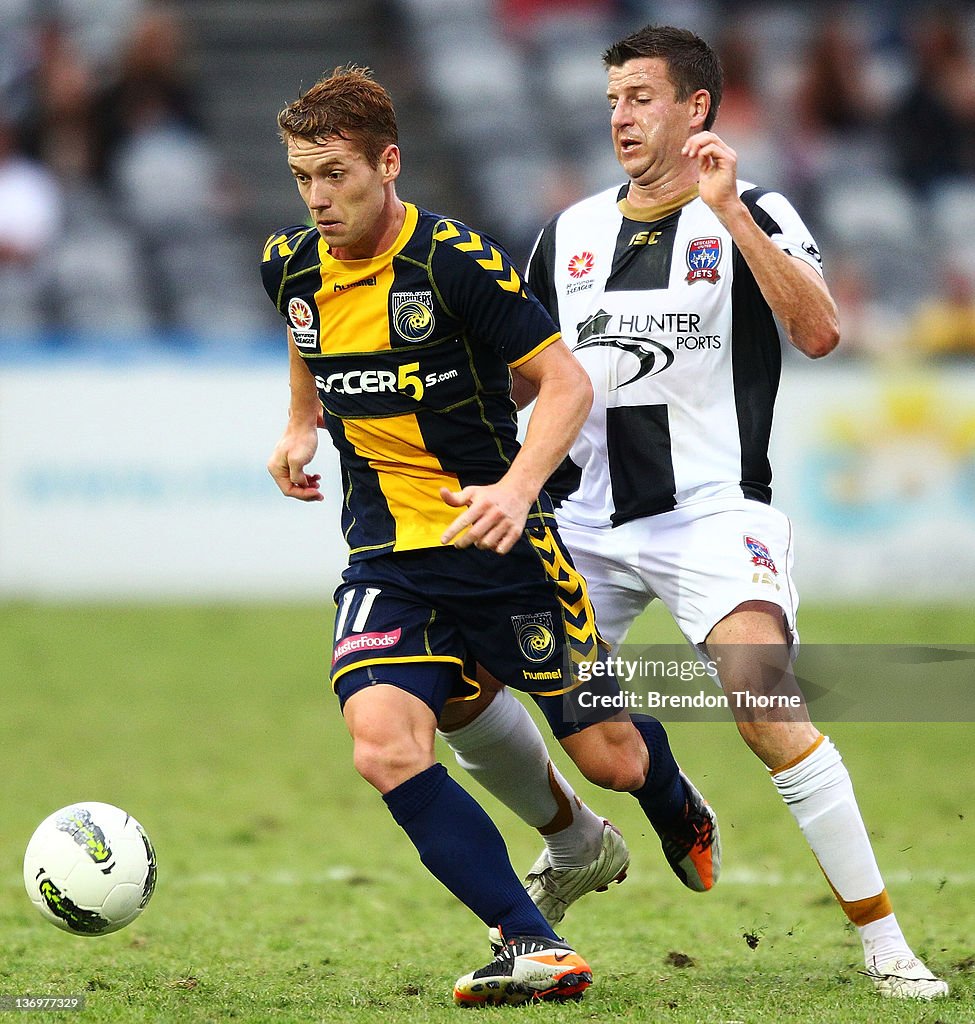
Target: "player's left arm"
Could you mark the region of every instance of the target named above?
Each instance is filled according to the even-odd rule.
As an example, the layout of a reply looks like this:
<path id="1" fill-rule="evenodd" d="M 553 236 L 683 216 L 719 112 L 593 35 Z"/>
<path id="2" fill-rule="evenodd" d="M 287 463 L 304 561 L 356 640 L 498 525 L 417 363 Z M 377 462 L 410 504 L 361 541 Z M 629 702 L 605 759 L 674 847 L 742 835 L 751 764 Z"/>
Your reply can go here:
<path id="1" fill-rule="evenodd" d="M 739 195 L 737 188 L 737 154 L 713 132 L 702 132 L 689 137 L 682 153 L 698 163 L 700 196 L 729 232 L 751 271 L 762 294 L 792 345 L 808 356 L 816 358 L 829 354 L 839 342 L 839 325 L 836 305 L 822 276 L 813 267 L 781 250 L 757 223 Z"/>
<path id="2" fill-rule="evenodd" d="M 545 483 L 564 458 L 586 419 L 592 403 L 592 387 L 587 373 L 559 337 L 526 361 L 517 365 L 516 371 L 537 395 L 522 447 L 506 473 L 496 484 L 485 486 L 468 486 L 457 493 L 441 488 L 441 496 L 448 505 L 467 508 L 451 523 L 442 538 L 442 543 L 462 547 L 474 546 L 504 554 L 512 548 L 522 534 L 528 514 Z"/>

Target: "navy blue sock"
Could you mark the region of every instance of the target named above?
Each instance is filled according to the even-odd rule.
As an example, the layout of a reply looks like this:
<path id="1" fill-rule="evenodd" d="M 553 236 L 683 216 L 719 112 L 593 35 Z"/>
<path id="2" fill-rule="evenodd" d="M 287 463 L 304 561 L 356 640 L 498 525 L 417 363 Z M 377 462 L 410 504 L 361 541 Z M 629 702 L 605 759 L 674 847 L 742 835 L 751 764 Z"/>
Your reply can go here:
<path id="1" fill-rule="evenodd" d="M 557 937 L 535 906 L 511 866 L 503 838 L 485 811 L 464 789 L 449 776 L 445 767 L 438 762 L 382 796 L 394 819 L 404 830 L 419 852 L 421 861 L 434 876 L 477 915 L 487 926 L 499 926 L 504 936 L 535 935 L 551 938 Z"/>
<path id="2" fill-rule="evenodd" d="M 683 815 L 686 801 L 686 793 L 680 778 L 678 766 L 672 754 L 665 729 L 659 721 L 649 716 L 633 716 L 632 720 L 644 740 L 649 753 L 649 771 L 643 787 L 633 793 L 647 817 L 655 828 L 666 825 Z"/>

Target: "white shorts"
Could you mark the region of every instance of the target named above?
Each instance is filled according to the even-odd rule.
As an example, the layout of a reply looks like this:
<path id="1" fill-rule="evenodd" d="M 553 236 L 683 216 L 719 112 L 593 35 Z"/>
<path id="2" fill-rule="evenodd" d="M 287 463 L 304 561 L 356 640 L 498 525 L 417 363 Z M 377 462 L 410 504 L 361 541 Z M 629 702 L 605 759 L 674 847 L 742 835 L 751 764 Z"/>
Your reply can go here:
<path id="1" fill-rule="evenodd" d="M 600 633 L 615 649 L 624 639 L 635 618 L 657 597 L 665 604 L 688 641 L 700 650 L 713 626 L 745 601 L 766 601 L 780 606 L 793 644 L 797 646 L 796 615 L 799 597 L 792 580 L 793 540 L 791 520 L 779 510 L 751 499 L 715 498 L 610 528 L 581 528 L 559 518 L 559 532 L 579 570 L 586 579 Z"/>

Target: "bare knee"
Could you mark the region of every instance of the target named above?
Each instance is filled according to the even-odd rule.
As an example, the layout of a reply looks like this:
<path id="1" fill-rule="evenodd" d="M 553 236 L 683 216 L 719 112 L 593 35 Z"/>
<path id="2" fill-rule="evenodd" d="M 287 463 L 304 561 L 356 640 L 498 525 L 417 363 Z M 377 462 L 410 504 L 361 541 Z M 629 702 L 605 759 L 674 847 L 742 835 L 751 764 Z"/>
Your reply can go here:
<path id="1" fill-rule="evenodd" d="M 358 774 L 381 793 L 385 793 L 428 768 L 435 762 L 432 753 L 425 745 L 416 742 L 412 737 L 403 735 L 392 738 L 357 737 L 354 740 L 353 763 Z"/>
<path id="2" fill-rule="evenodd" d="M 562 740 L 562 745 L 584 776 L 595 785 L 615 791 L 632 792 L 645 784 L 649 761 L 646 747 L 633 724 L 628 720 L 607 722 L 591 726 Z"/>
<path id="3" fill-rule="evenodd" d="M 436 720 L 432 711 L 415 696 L 386 684 L 376 684 L 352 695 L 346 702 L 344 709 L 345 720 L 353 740 L 353 763 L 357 772 L 383 795 L 435 763 L 434 748 Z"/>

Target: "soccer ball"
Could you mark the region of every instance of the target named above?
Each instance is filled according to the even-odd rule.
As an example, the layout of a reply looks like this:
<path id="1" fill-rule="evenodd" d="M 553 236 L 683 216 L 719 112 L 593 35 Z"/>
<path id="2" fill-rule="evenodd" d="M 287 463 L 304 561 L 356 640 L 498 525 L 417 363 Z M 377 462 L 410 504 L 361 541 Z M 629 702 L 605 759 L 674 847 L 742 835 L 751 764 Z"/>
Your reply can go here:
<path id="1" fill-rule="evenodd" d="M 28 843 L 24 863 L 24 882 L 30 899 L 45 919 L 62 929 L 77 935 L 94 936 L 117 931 L 132 922 L 146 906 L 153 892 L 156 879 L 156 859 L 149 837 L 139 823 L 124 811 L 106 803 L 86 802 L 67 806 L 55 812 L 41 822 Z"/>

